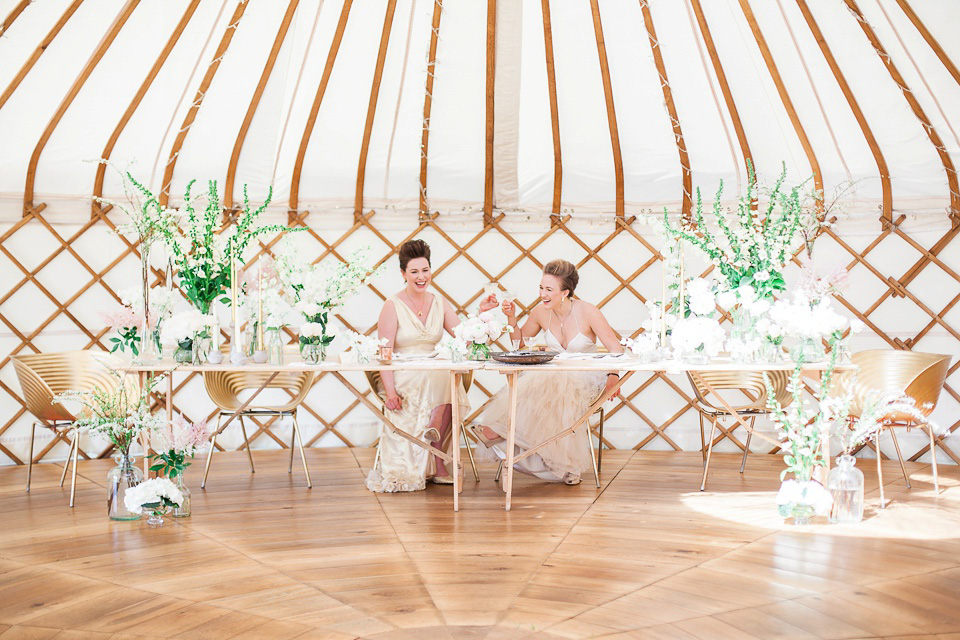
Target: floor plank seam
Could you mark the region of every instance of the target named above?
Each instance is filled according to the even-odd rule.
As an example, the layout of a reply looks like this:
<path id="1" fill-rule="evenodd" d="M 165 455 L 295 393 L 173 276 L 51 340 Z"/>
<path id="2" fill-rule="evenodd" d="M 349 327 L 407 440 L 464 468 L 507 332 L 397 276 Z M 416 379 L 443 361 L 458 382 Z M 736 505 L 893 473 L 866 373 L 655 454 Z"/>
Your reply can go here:
<path id="1" fill-rule="evenodd" d="M 597 503 L 603 495 L 608 487 L 610 487 L 624 469 L 629 465 L 636 455 L 638 450 L 632 450 L 630 455 L 619 468 L 613 476 L 599 489 L 597 494 L 587 507 L 583 511 L 580 515 L 571 525 L 564 535 L 557 543 L 547 554 L 544 561 L 541 562 L 537 570 L 532 572 L 512 602 L 529 586 L 531 581 L 549 560 L 570 534 Z M 550 628 L 567 621 L 575 618 L 581 614 L 577 614 L 546 627 L 545 631 Z M 498 621 L 498 626 L 503 619 L 502 616 Z M 505 616 L 509 613 L 509 609 L 502 615 Z"/>

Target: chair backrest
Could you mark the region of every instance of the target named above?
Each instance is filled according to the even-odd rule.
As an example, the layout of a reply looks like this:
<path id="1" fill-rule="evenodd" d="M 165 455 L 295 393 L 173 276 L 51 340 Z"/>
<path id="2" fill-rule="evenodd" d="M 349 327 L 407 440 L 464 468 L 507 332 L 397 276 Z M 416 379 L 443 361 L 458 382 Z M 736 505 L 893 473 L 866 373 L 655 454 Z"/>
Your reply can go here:
<path id="1" fill-rule="evenodd" d="M 52 402 L 54 395 L 66 391 L 86 391 L 98 388 L 109 390 L 115 390 L 119 384 L 118 378 L 111 374 L 111 369 L 120 369 L 124 363 L 121 359 L 108 353 L 88 351 L 68 351 L 63 352 L 17 355 L 12 358 L 28 410 L 39 419 L 48 422 L 74 421 L 76 417 L 62 405 Z"/>
<path id="2" fill-rule="evenodd" d="M 273 372 L 255 371 L 204 371 L 203 376 L 204 384 L 210 398 L 220 409 L 229 410 L 236 408 L 240 403 L 238 397 L 243 390 L 259 389 Z M 298 405 L 308 394 L 315 376 L 314 372 L 304 371 L 280 371 L 264 388 L 286 389 L 295 396 L 284 406 Z"/>
<path id="3" fill-rule="evenodd" d="M 382 400 L 381 392 L 383 389 L 381 371 L 364 371 L 365 376 L 371 389 L 378 399 Z M 461 378 L 466 391 L 469 392 L 472 385 L 474 372 L 472 370 L 465 373 Z"/>
<path id="4" fill-rule="evenodd" d="M 787 389 L 791 372 L 783 370 L 758 371 L 714 370 L 688 371 L 688 377 L 692 384 L 697 401 L 704 406 L 715 411 L 728 412 L 711 391 L 709 387 L 718 392 L 726 390 L 738 390 L 755 399 L 742 404 L 734 404 L 729 398 L 723 397 L 735 411 L 750 411 L 767 412 L 767 387 L 763 377 L 765 372 L 773 388 L 774 396 L 783 407 L 792 403 L 792 396 Z"/>
<path id="5" fill-rule="evenodd" d="M 851 362 L 859 367 L 853 391 L 854 399 L 851 405 L 851 414 L 859 417 L 868 392 L 889 393 L 903 393 L 914 400 L 918 409 L 925 415 L 929 415 L 936 405 L 948 372 L 951 356 L 903 350 L 888 349 L 863 351 L 852 355 Z M 901 414 L 891 414 L 886 417 L 895 422 L 911 422 L 911 417 Z"/>

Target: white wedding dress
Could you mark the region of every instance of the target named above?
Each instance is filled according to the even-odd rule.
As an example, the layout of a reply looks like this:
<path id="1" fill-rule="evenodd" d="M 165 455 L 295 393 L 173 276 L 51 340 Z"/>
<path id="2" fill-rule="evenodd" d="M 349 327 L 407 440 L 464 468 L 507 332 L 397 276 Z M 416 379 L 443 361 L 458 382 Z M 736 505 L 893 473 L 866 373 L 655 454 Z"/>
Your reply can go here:
<path id="1" fill-rule="evenodd" d="M 546 440 L 557 433 L 572 426 L 588 409 L 605 387 L 606 372 L 596 373 L 538 371 L 521 373 L 517 385 L 517 401 L 515 451 L 519 453 Z M 545 447 L 515 465 L 514 470 L 551 482 L 564 482 L 580 476 L 593 467 L 583 432 L 584 426 L 575 433 Z M 509 389 L 504 388 L 496 393 L 477 421 L 506 438 L 509 418 Z M 578 332 L 565 349 L 549 329 L 545 329 L 545 342 L 550 349 L 567 353 L 593 353 L 597 351 L 596 343 L 580 332 L 579 322 L 575 316 Z M 499 459 L 505 459 L 505 441 L 490 448 Z"/>

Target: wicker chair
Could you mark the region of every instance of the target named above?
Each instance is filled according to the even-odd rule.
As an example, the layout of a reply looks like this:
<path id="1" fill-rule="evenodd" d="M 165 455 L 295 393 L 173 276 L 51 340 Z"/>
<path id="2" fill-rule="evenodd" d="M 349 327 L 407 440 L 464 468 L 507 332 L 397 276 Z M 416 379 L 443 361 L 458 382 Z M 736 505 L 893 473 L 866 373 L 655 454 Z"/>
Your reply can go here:
<path id="1" fill-rule="evenodd" d="M 383 407 L 384 397 L 382 394 L 383 388 L 381 379 L 381 375 L 379 371 L 364 371 L 365 375 L 372 391 Z M 471 447 L 467 446 L 468 457 L 477 483 L 480 480 L 478 471 L 472 451 Z M 463 384 L 466 391 L 469 391 L 473 380 L 473 371 L 468 371 L 462 378 Z M 460 433 L 465 441 L 469 446 L 469 441 L 464 424 L 461 421 L 460 428 Z M 379 466 L 380 458 L 379 440 L 373 467 L 375 469 Z"/>
<path id="2" fill-rule="evenodd" d="M 902 350 L 870 350 L 852 354 L 852 363 L 860 367 L 856 374 L 846 374 L 838 379 L 838 387 L 842 389 L 853 383 L 853 400 L 850 407 L 851 420 L 860 417 L 867 394 L 871 392 L 898 392 L 910 397 L 924 416 L 929 416 L 935 407 L 947 376 L 951 356 Z M 924 429 L 929 436 L 935 492 L 939 494 L 939 486 L 934 433 L 929 423 L 916 423 L 910 416 L 894 413 L 883 417 L 890 423 L 883 426 L 890 431 L 907 488 L 911 487 L 903 462 L 895 427 Z M 877 469 L 879 482 L 881 507 L 885 506 L 880 452 L 878 443 L 874 441 L 873 445 L 877 453 Z"/>
<path id="3" fill-rule="evenodd" d="M 736 415 L 742 417 L 750 417 L 750 427 L 744 449 L 739 472 L 744 473 L 745 466 L 756 418 L 771 413 L 766 405 L 767 395 L 767 388 L 762 371 L 731 371 L 702 370 L 687 372 L 695 393 L 694 406 L 698 412 L 700 421 L 701 449 L 703 461 L 703 472 L 700 490 L 704 492 L 708 473 L 718 418 Z M 774 388 L 774 395 L 782 406 L 787 406 L 793 399 L 787 388 L 791 372 L 780 370 L 765 372 Z M 738 405 L 728 402 L 733 413 L 717 400 L 715 394 L 710 391 L 707 385 L 717 392 L 726 390 L 739 391 L 751 399 L 747 403 Z M 709 440 L 705 441 L 704 430 L 704 417 L 711 419 L 711 427 Z"/>
<path id="4" fill-rule="evenodd" d="M 255 472 L 252 454 L 244 420 L 245 416 L 265 416 L 292 417 L 293 429 L 291 440 L 288 473 L 292 473 L 293 460 L 295 449 L 298 445 L 308 488 L 312 487 L 297 416 L 297 410 L 311 388 L 315 374 L 311 372 L 279 372 L 264 388 L 286 389 L 292 396 L 289 401 L 278 405 L 267 405 L 258 403 L 256 398 L 237 415 L 243 433 L 251 469 L 251 474 Z M 205 467 L 201 488 L 205 487 L 212 458 L 216 445 L 216 439 L 221 430 L 220 423 L 224 416 L 233 415 L 244 403 L 238 396 L 245 390 L 259 389 L 273 373 L 267 372 L 241 371 L 213 371 L 203 373 L 204 384 L 210 398 L 219 409 L 217 427 L 211 437 L 211 444 Z"/>
<path id="5" fill-rule="evenodd" d="M 70 390 L 83 391 L 99 388 L 114 391 L 118 385 L 118 379 L 110 373 L 110 369 L 119 369 L 122 365 L 122 359 L 106 353 L 89 351 L 71 351 L 55 353 L 22 355 L 11 357 L 22 389 L 26 406 L 36 419 L 32 424 L 27 474 L 26 491 L 30 492 L 36 428 L 40 425 L 53 430 L 57 437 L 65 437 L 74 427 L 74 423 L 81 416 L 72 414 L 64 405 L 52 403 L 55 394 Z M 79 433 L 75 433 L 70 443 L 70 450 L 61 474 L 60 487 L 64 482 L 66 474 L 72 462 L 70 507 L 74 507 L 75 501 L 77 462 L 79 454 Z M 128 376 L 129 383 L 134 384 L 135 378 Z"/>

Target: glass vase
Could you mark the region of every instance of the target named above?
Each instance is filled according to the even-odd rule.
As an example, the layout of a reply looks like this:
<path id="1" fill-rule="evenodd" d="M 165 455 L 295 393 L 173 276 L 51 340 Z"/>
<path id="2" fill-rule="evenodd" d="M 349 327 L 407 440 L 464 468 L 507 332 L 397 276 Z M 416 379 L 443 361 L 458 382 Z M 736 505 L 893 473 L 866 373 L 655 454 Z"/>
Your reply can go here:
<path id="1" fill-rule="evenodd" d="M 708 354 L 702 349 L 692 351 L 684 352 L 682 356 L 682 360 L 684 363 L 695 364 L 707 364 L 710 359 Z"/>
<path id="2" fill-rule="evenodd" d="M 308 364 L 317 364 L 325 359 L 326 353 L 326 346 L 318 343 L 301 343 L 300 350 L 303 361 Z"/>
<path id="3" fill-rule="evenodd" d="M 179 364 L 192 364 L 194 360 L 194 340 L 189 339 L 178 342 L 177 347 L 174 353 L 174 361 Z"/>
<path id="4" fill-rule="evenodd" d="M 815 508 L 813 505 L 799 502 L 793 504 L 790 511 L 790 515 L 792 515 L 794 525 L 805 525 L 810 524 L 810 520 L 815 512 Z"/>
<path id="5" fill-rule="evenodd" d="M 159 360 L 159 352 L 156 341 L 156 336 L 151 321 L 149 296 L 150 288 L 149 282 L 150 270 L 150 243 L 142 240 L 139 247 L 141 262 L 142 312 L 142 324 L 140 328 L 140 343 L 138 353 L 134 358 L 134 362 L 138 364 L 153 364 Z"/>
<path id="6" fill-rule="evenodd" d="M 192 498 L 191 490 L 185 485 L 182 471 L 177 477 L 177 486 L 183 497 L 182 504 L 178 507 L 174 507 L 171 514 L 175 518 L 183 518 L 191 516 Z"/>
<path id="7" fill-rule="evenodd" d="M 471 343 L 469 347 L 470 357 L 472 360 L 481 361 L 485 361 L 489 359 L 490 349 L 488 345 L 484 343 Z"/>
<path id="8" fill-rule="evenodd" d="M 143 472 L 133 463 L 133 459 L 128 452 L 121 452 L 114 456 L 117 466 L 110 470 L 107 475 L 107 499 L 108 515 L 110 519 L 124 521 L 140 519 L 140 515 L 129 511 L 124 504 L 124 500 L 127 490 L 139 484 L 143 479 Z"/>
<path id="9" fill-rule="evenodd" d="M 209 338 L 204 338 L 197 336 L 192 340 L 191 351 L 191 364 L 196 365 L 202 365 L 207 359 L 207 355 L 210 350 L 211 342 Z"/>
<path id="10" fill-rule="evenodd" d="M 149 511 L 149 516 L 147 522 L 150 527 L 161 527 L 164 523 L 163 516 L 167 513 L 169 508 L 164 506 L 165 507 L 156 508 Z"/>
<path id="11" fill-rule="evenodd" d="M 281 335 L 281 331 L 278 329 L 269 331 L 267 355 L 269 365 L 284 365 L 284 347 Z"/>
<path id="12" fill-rule="evenodd" d="M 802 361 L 806 363 L 814 363 L 823 361 L 825 358 L 825 353 L 822 342 L 819 338 L 801 338 L 799 342 L 791 349 L 791 359 L 796 363 Z"/>
<path id="13" fill-rule="evenodd" d="M 827 488 L 831 494 L 833 501 L 828 518 L 830 523 L 839 524 L 850 524 L 859 522 L 863 519 L 864 501 L 864 475 L 855 465 L 856 459 L 850 455 L 841 455 L 836 459 L 837 465 L 828 473 Z"/>

